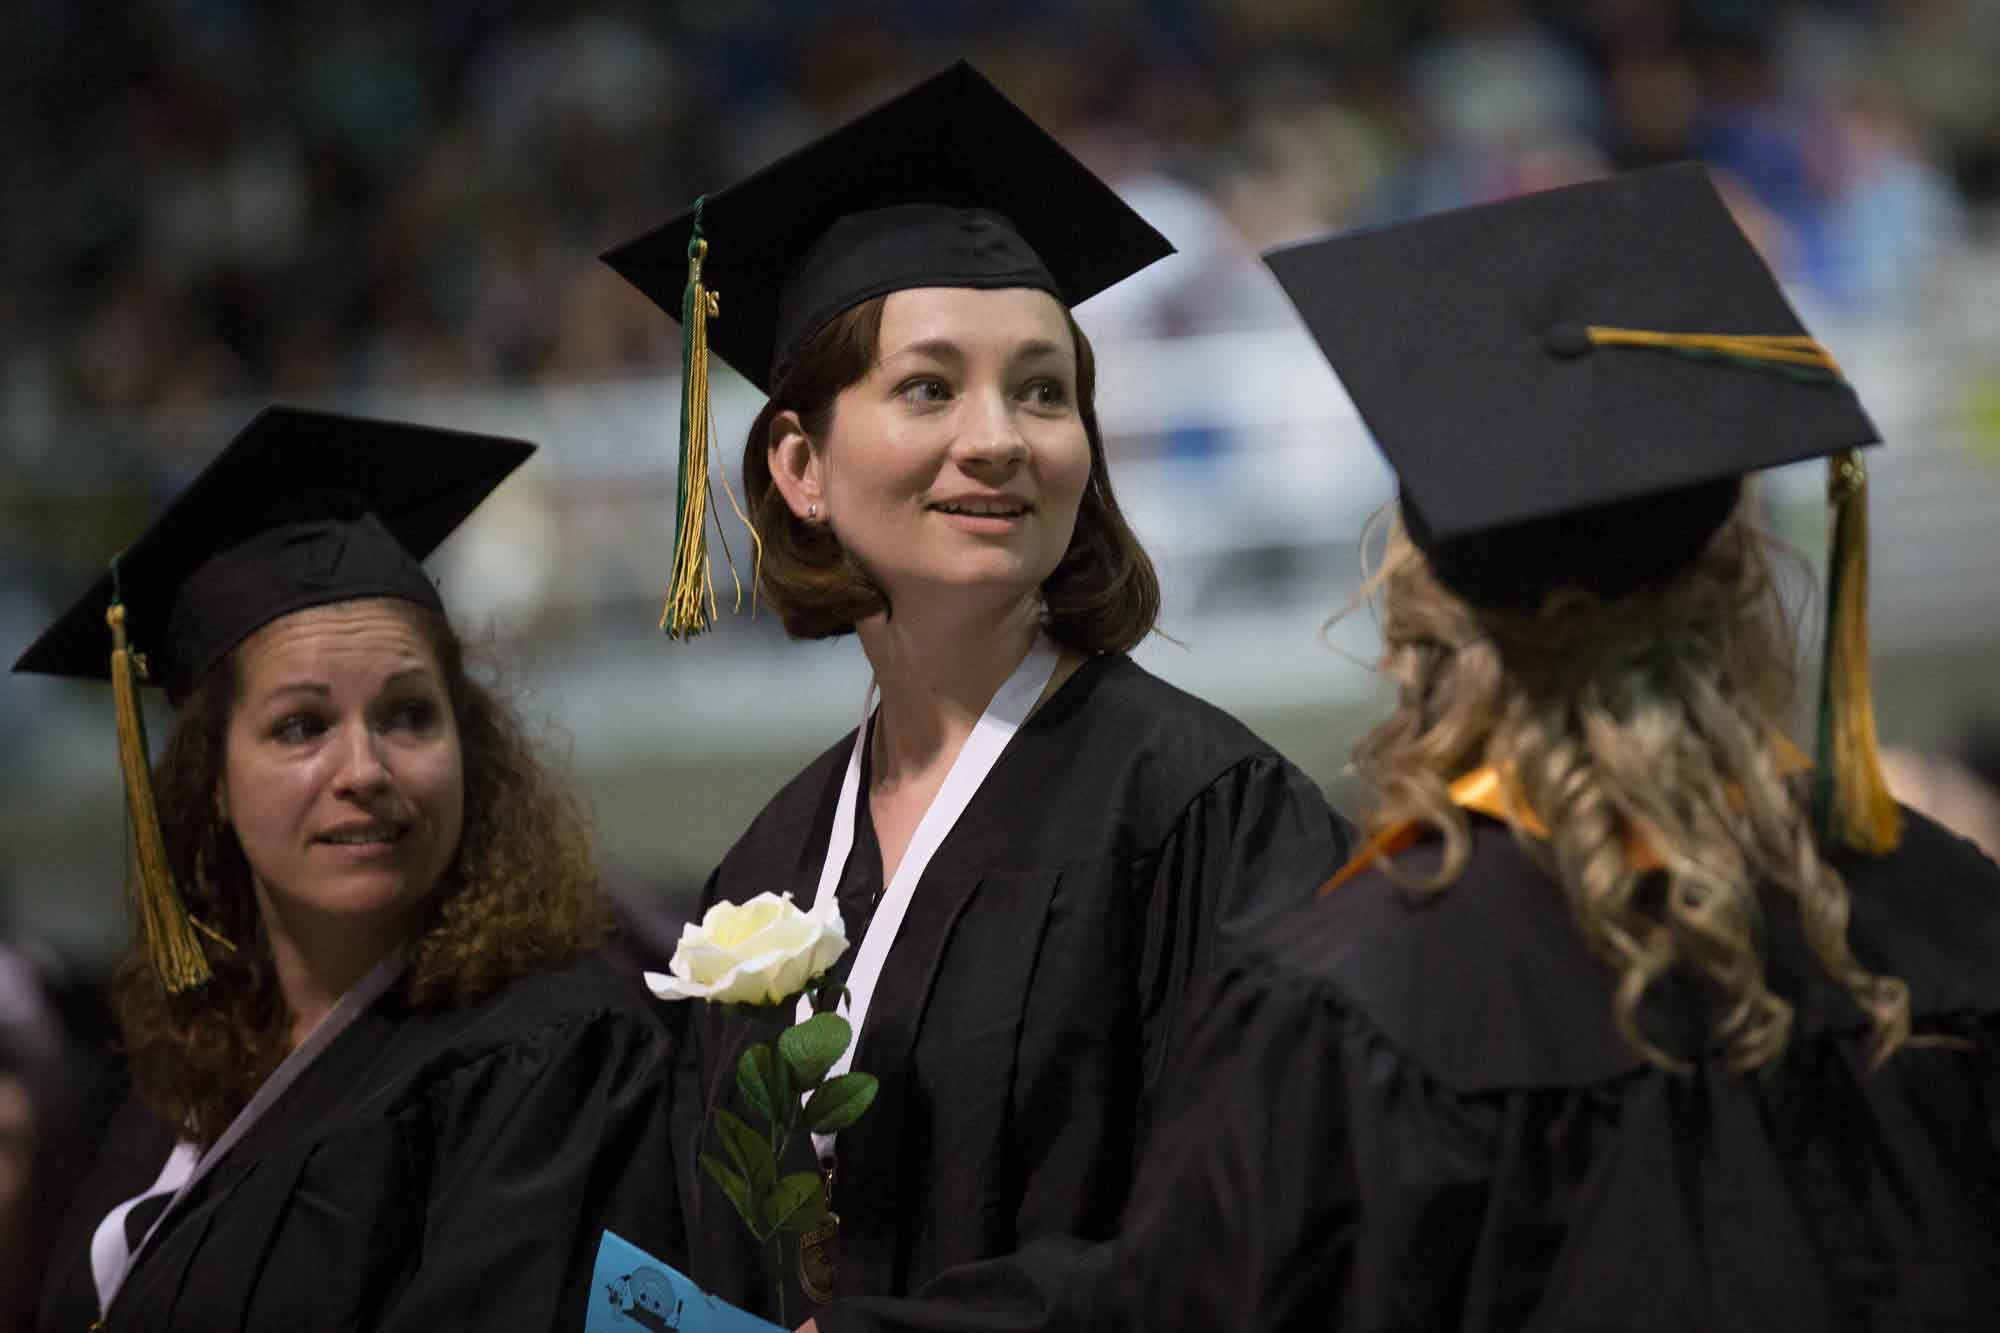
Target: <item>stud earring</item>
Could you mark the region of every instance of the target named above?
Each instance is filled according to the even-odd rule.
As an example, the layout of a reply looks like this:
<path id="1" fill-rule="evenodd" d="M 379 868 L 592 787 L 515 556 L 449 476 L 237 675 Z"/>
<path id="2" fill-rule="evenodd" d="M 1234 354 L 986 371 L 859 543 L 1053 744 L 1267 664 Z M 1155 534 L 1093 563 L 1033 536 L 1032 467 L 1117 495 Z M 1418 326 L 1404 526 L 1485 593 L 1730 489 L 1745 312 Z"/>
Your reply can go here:
<path id="1" fill-rule="evenodd" d="M 818 516 L 818 507 L 816 503 L 810 503 L 808 507 L 807 518 L 810 521 L 816 520 Z"/>

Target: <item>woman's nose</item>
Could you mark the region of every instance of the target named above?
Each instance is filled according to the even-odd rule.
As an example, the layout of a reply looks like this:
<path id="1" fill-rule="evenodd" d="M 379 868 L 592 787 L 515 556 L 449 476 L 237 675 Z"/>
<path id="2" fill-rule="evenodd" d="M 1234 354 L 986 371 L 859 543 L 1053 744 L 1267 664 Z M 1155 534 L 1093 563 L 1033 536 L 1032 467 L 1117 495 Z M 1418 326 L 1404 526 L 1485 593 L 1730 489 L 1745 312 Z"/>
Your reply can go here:
<path id="1" fill-rule="evenodd" d="M 973 410 L 959 441 L 961 454 L 967 461 L 993 465 L 1016 465 L 1027 457 L 1028 447 L 1014 405 L 1004 393 L 995 391 L 974 396 Z"/>
<path id="2" fill-rule="evenodd" d="M 336 791 L 340 795 L 363 796 L 379 793 L 391 785 L 391 777 L 378 749 L 378 739 L 370 728 L 357 724 L 348 728 L 343 738 L 339 769 L 336 775 Z"/>

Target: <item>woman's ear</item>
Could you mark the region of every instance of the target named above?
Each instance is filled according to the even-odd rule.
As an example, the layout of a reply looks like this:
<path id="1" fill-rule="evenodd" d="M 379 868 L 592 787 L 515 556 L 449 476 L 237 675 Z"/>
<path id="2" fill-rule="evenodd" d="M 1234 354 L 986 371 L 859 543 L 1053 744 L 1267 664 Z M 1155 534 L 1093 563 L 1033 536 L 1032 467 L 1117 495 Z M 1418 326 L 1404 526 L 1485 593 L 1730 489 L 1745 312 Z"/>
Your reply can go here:
<path id="1" fill-rule="evenodd" d="M 771 421 L 767 446 L 768 465 L 773 481 L 796 518 L 814 525 L 827 519 L 823 487 L 823 457 L 814 447 L 796 411 L 786 410 L 777 414 Z"/>

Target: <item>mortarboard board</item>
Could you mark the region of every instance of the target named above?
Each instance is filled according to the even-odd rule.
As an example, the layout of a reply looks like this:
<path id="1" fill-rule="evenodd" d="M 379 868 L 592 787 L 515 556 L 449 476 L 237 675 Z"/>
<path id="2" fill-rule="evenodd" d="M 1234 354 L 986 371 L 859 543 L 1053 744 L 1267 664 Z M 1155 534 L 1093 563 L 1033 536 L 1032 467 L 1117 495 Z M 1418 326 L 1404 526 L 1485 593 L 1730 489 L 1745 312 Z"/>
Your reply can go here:
<path id="1" fill-rule="evenodd" d="M 713 616 L 701 530 L 706 514 L 706 356 L 710 349 L 767 394 L 784 377 L 806 338 L 836 315 L 874 297 L 917 287 L 1036 287 L 1073 306 L 1172 252 L 1172 246 L 1109 187 L 963 60 L 725 190 L 705 195 L 687 212 L 602 256 L 606 263 L 684 323 L 680 514 L 673 588 L 662 628 L 677 636 L 706 629 Z"/>
<path id="2" fill-rule="evenodd" d="M 218 660 L 260 627 L 297 610 L 360 598 L 394 597 L 442 611 L 440 597 L 420 564 L 535 447 L 522 441 L 273 406 L 258 414 L 14 665 L 14 671 L 112 680 L 118 711 L 120 748 L 139 863 L 142 917 L 156 969 L 171 991 L 198 983 L 207 972 L 185 908 L 168 875 L 154 804 L 137 685 L 149 678 L 148 657 L 171 698 L 181 699 Z"/>
<path id="3" fill-rule="evenodd" d="M 1109 187 L 966 62 L 961 61 L 728 188 L 704 196 L 698 206 L 603 255 L 604 261 L 672 315 L 680 316 L 697 218 L 711 247 L 702 264 L 703 282 L 727 303 L 708 334 L 712 350 L 767 394 L 809 333 L 843 310 L 887 292 L 924 286 L 1037 286 L 1073 306 L 1172 252 L 1172 246 Z"/>
<path id="4" fill-rule="evenodd" d="M 1533 611 L 1551 589 L 1569 584 L 1616 597 L 1690 562 L 1733 510 L 1744 474 L 1789 462 L 1832 455 L 1838 508 L 1822 735 L 1843 838 L 1879 851 L 1894 843 L 1894 808 L 1879 785 L 1865 663 L 1865 526 L 1858 448 L 1880 438 L 1830 356 L 1809 336 L 1699 165 L 1680 164 L 1292 246 L 1266 257 L 1398 477 L 1406 526 L 1442 581 L 1477 606 Z"/>
<path id="5" fill-rule="evenodd" d="M 420 564 L 535 448 L 526 442 L 394 422 L 274 406 L 261 411 L 114 561 L 118 573 L 106 572 L 14 664 L 17 672 L 106 679 L 112 644 L 105 613 L 115 599 L 125 604 L 128 640 L 155 660 L 170 697 L 181 698 L 207 668 L 264 623 L 305 607 L 368 596 L 399 596 L 442 608 Z"/>

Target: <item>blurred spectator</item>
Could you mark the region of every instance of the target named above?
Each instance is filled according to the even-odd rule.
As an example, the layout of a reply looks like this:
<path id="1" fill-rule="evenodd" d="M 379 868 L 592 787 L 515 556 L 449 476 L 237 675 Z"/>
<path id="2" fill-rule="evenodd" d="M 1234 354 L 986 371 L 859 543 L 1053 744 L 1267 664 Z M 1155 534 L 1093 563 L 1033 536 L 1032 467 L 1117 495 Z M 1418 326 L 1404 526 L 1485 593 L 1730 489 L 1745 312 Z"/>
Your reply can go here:
<path id="1" fill-rule="evenodd" d="M 41 1271 L 70 1188 L 81 1178 L 119 1092 L 108 1048 L 101 1044 L 107 1025 L 94 988 L 63 996 L 50 986 L 49 968 L 24 950 L 0 941 L 0 1328 L 25 1329 L 32 1324 Z"/>
<path id="2" fill-rule="evenodd" d="M 45 383 L 57 406 L 136 412 L 229 396 L 570 378 L 658 369 L 661 326 L 610 299 L 593 258 L 599 247 L 781 142 L 792 142 L 958 50 L 979 56 L 1096 161 L 1179 242 L 1183 256 L 1096 316 L 1102 331 L 1173 332 L 1282 322 L 1253 253 L 1311 230 L 1469 203 L 1696 152 L 1732 174 L 1795 272 L 1858 311 L 1891 307 L 1922 278 L 1924 255 L 1961 231 L 1959 190 L 1991 199 L 2000 180 L 2000 8 L 1980 0 L 1748 5 L 1712 0 L 1440 0 L 1404 11 L 1259 0 L 1102 10 L 1069 0 L 871 10 L 801 27 L 791 6 L 681 14 L 638 3 L 395 6 L 374 0 L 329 8 L 141 4 L 127 23 L 87 24 L 75 8 L 35 2 L 0 89 L 0 144 L 10 193 L 5 252 L 14 336 L 43 352 L 48 375 L 7 378 L 9 398 Z M 1067 31 L 1059 52 L 1021 32 Z"/>

